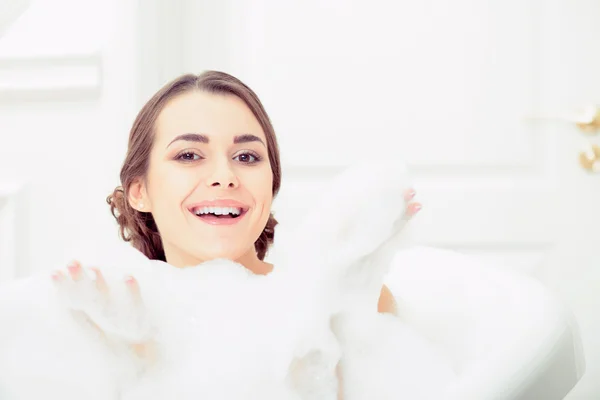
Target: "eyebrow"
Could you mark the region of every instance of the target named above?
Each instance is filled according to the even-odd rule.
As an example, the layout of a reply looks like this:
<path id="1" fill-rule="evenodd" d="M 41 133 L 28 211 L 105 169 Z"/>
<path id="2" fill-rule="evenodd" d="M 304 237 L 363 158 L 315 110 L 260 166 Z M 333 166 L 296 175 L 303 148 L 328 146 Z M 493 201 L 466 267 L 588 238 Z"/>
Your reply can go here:
<path id="1" fill-rule="evenodd" d="M 208 144 L 210 139 L 206 135 L 197 133 L 187 133 L 185 134 L 179 135 L 172 140 L 168 145 L 167 148 L 172 144 L 177 141 L 187 141 Z M 243 134 L 234 137 L 233 143 L 236 144 L 254 142 L 259 142 L 266 147 L 266 146 L 262 139 L 257 136 L 250 134 Z"/>
<path id="2" fill-rule="evenodd" d="M 266 147 L 265 143 L 257 136 L 250 134 L 242 134 L 244 135 L 235 136 L 233 142 L 235 144 L 245 143 L 254 142 L 259 142 L 265 146 Z"/>

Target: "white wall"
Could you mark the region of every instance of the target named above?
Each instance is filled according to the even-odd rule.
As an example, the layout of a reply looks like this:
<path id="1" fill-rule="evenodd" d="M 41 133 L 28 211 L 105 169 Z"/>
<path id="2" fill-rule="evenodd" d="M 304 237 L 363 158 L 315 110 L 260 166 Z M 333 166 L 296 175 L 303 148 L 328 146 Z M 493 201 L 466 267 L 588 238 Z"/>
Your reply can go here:
<path id="1" fill-rule="evenodd" d="M 92 1 L 47 0 L 34 3 L 0 40 L 0 184 L 8 182 L 26 183 L 18 199 L 29 202 L 29 207 L 19 215 L 19 221 L 28 224 L 18 242 L 18 275 L 28 274 L 40 269 L 47 270 L 63 260 L 63 251 L 67 243 L 85 235 L 100 238 L 116 237 L 116 230 L 104 199 L 118 183 L 118 170 L 124 154 L 129 128 L 137 111 L 135 34 L 136 8 L 135 1 L 103 2 Z"/>
<path id="2" fill-rule="evenodd" d="M 406 157 L 424 208 L 412 225 L 417 243 L 454 249 L 544 280 L 575 310 L 583 331 L 589 373 L 573 394 L 573 398 L 595 398 L 600 396 L 600 384 L 595 378 L 600 370 L 600 319 L 597 315 L 599 284 L 597 268 L 597 245 L 600 241 L 600 208 L 600 179 L 581 170 L 576 157 L 589 138 L 582 138 L 575 125 L 555 120 L 527 119 L 534 114 L 558 115 L 589 103 L 600 103 L 600 55 L 588 50 L 598 46 L 600 3 L 593 1 L 489 1 L 470 0 L 384 1 L 305 0 L 301 1 L 242 0 L 208 1 L 179 0 L 151 32 L 159 38 L 166 34 L 177 40 L 174 48 L 161 41 L 154 50 L 169 56 L 154 59 L 164 75 L 155 75 L 156 83 L 185 72 L 219 69 L 234 73 L 258 92 L 275 125 L 282 151 L 284 172 L 282 189 L 274 208 L 280 222 L 294 224 L 333 174 L 360 156 Z"/>
<path id="3" fill-rule="evenodd" d="M 275 123 L 282 149 L 285 177 L 279 203 L 274 209 L 280 218 L 294 220 L 306 209 L 307 199 L 337 170 L 363 153 L 407 156 L 418 177 L 421 197 L 425 202 L 419 239 L 425 243 L 461 249 L 496 260 L 507 259 L 524 271 L 532 270 L 550 241 L 529 225 L 506 225 L 502 211 L 492 220 L 485 209 L 476 205 L 488 203 L 489 195 L 481 196 L 480 166 L 495 176 L 484 184 L 506 198 L 505 187 L 517 179 L 511 172 L 525 172 L 537 168 L 528 157 L 534 150 L 528 130 L 515 119 L 534 101 L 533 87 L 527 81 L 534 59 L 514 60 L 533 46 L 519 37 L 476 39 L 459 47 L 467 56 L 470 46 L 484 47 L 490 41 L 502 44 L 506 58 L 502 61 L 507 69 L 522 68 L 499 83 L 491 83 L 483 74 L 498 74 L 488 65 L 481 65 L 476 82 L 484 82 L 495 94 L 479 98 L 471 76 L 451 80 L 451 76 L 462 76 L 461 68 L 471 65 L 469 72 L 478 72 L 469 57 L 447 64 L 443 71 L 435 67 L 441 58 L 448 59 L 450 53 L 423 52 L 429 45 L 434 47 L 440 32 L 453 25 L 441 9 L 431 15 L 431 24 L 421 28 L 418 21 L 428 18 L 428 7 L 387 3 L 379 9 L 359 2 L 343 7 L 336 1 L 315 14 L 316 3 L 290 3 L 286 5 L 268 1 L 206 0 L 99 2 L 92 0 L 40 0 L 0 39 L 0 123 L 2 127 L 0 172 L 12 180 L 33 180 L 26 194 L 32 199 L 25 245 L 29 260 L 21 259 L 20 274 L 62 257 L 62 246 L 49 238 L 58 235 L 66 240 L 100 228 L 99 241 L 114 229 L 103 198 L 118 183 L 117 174 L 124 152 L 128 130 L 142 101 L 168 80 L 181 73 L 217 68 L 238 76 L 257 91 Z M 479 129 L 497 117 L 495 129 L 484 135 Z M 466 30 L 483 29 L 477 23 L 465 18 Z M 40 21 L 49 21 L 60 29 L 40 29 Z M 421 32 L 421 42 L 405 39 L 416 30 Z M 470 202 L 474 218 L 462 218 Z M 489 111 L 511 104 L 510 110 Z M 462 31 L 445 41 L 459 40 Z M 527 28 L 527 13 L 519 21 Z M 460 190 L 451 186 L 450 181 L 462 185 Z M 446 207 L 457 209 L 454 213 L 443 212 Z M 483 8 L 474 11 L 484 14 L 491 11 Z M 508 200 L 507 211 L 515 208 Z M 355 140 L 365 134 L 368 140 Z"/>
<path id="4" fill-rule="evenodd" d="M 582 270 L 578 276 L 592 277 L 597 231 L 599 191 L 586 190 L 599 181 L 577 169 L 577 131 L 567 125 L 524 122 L 524 115 L 558 112 L 588 101 L 600 101 L 599 54 L 588 50 L 598 43 L 597 2 L 541 1 L 481 2 L 477 0 L 369 3 L 365 1 L 173 0 L 41 0 L 0 39 L 0 197 L 7 186 L 27 182 L 12 203 L 21 205 L 17 224 L 6 229 L 20 232 L 14 253 L 3 241 L 8 235 L 0 229 L 0 261 L 14 258 L 18 276 L 50 268 L 63 259 L 65 243 L 86 235 L 101 242 L 116 239 L 117 231 L 104 199 L 118 182 L 129 129 L 142 102 L 160 86 L 181 73 L 217 69 L 235 74 L 258 92 L 273 120 L 281 142 L 285 183 L 275 209 L 279 218 L 293 222 L 330 176 L 362 153 L 406 156 L 413 170 L 424 209 L 415 222 L 416 239 L 421 243 L 457 249 L 529 274 L 561 261 L 550 274 L 554 286 L 570 283 L 565 295 L 574 304 L 589 304 L 586 297 L 600 288 L 571 274 L 568 265 L 574 253 Z M 588 379 L 581 395 L 600 393 L 599 385 Z M 597 337 L 598 321 L 588 319 L 589 338 Z M 41 29 L 35 18 L 52 22 L 53 29 Z M 0 264 L 0 281 L 13 274 Z M 586 193 L 586 201 L 578 202 L 569 193 Z M 581 308 L 582 318 L 592 315 L 589 308 Z M 51 20 L 42 5 L 55 10 Z M 591 355 L 600 343 L 589 341 Z M 600 361 L 595 356 L 593 365 L 600 371 Z M 587 238 L 585 247 L 574 236 Z M 0 198 L 0 228 L 4 220 Z M 566 211 L 575 205 L 577 213 Z"/>

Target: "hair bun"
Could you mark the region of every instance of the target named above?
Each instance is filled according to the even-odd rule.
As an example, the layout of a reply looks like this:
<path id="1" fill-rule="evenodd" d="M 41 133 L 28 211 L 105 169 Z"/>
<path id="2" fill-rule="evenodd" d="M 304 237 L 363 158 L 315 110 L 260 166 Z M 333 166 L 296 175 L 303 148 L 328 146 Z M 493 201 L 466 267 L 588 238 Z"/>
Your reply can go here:
<path id="1" fill-rule="evenodd" d="M 265 257 L 269 248 L 274 242 L 275 230 L 276 225 L 277 226 L 278 222 L 271 213 L 264 229 L 259 237 L 255 242 L 255 247 L 257 255 L 260 260 L 264 260 Z"/>

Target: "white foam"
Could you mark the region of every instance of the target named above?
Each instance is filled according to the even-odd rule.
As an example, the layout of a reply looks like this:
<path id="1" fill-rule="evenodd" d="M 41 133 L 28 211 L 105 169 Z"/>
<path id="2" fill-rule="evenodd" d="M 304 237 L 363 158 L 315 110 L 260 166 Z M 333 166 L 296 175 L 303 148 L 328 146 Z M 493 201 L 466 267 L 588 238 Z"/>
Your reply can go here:
<path id="1" fill-rule="evenodd" d="M 331 184 L 320 206 L 311 211 L 301 227 L 283 227 L 286 232 L 277 243 L 277 269 L 267 276 L 254 276 L 237 263 L 216 259 L 193 268 L 178 269 L 162 262 L 150 261 L 124 243 L 109 250 L 80 242 L 69 255 L 87 265 L 102 269 L 118 307 L 102 308 L 95 297 L 77 291 L 64 303 L 46 275 L 11 283 L 0 289 L 0 393 L 3 399 L 157 399 L 337 399 L 336 366 L 340 361 L 344 372 L 344 399 L 436 398 L 454 378 L 448 363 L 398 318 L 377 314 L 376 307 L 384 276 L 401 241 L 399 224 L 404 216 L 403 194 L 408 186 L 405 169 L 398 163 L 370 163 L 347 171 Z M 126 347 L 105 345 L 93 329 L 79 325 L 68 310 L 76 307 L 89 314 L 114 343 L 151 337 L 158 357 L 151 365 L 140 363 Z M 129 302 L 122 280 L 127 273 L 138 279 L 146 311 L 142 312 Z M 378 213 L 359 212 L 377 204 Z"/>

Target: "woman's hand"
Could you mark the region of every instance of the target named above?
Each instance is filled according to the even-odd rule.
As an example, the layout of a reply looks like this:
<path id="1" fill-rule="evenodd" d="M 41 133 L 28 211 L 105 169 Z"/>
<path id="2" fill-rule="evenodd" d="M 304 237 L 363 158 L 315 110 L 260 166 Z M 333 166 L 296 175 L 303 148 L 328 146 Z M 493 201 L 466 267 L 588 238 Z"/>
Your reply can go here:
<path id="1" fill-rule="evenodd" d="M 55 271 L 51 276 L 62 300 L 66 302 L 73 315 L 79 322 L 92 328 L 108 345 L 132 351 L 140 360 L 149 361 L 154 361 L 156 355 L 153 339 L 153 331 L 142 298 L 137 280 L 131 276 L 126 277 L 122 282 L 113 283 L 112 288 L 98 268 L 90 268 L 89 272 L 93 277 L 89 276 L 79 262 L 74 261 L 66 267 L 66 273 L 61 270 Z"/>
<path id="2" fill-rule="evenodd" d="M 387 312 L 392 314 L 396 314 L 396 307 L 394 297 L 389 289 L 384 285 L 379 299 L 378 308 L 378 312 Z M 404 199 L 406 203 L 405 217 L 405 221 L 409 221 L 422 207 L 420 202 L 413 201 L 416 195 L 416 191 L 411 188 L 405 192 Z M 341 363 L 338 363 L 336 369 L 336 373 L 338 384 L 338 393 L 337 400 L 343 400 L 344 396 L 344 389 L 343 372 Z"/>
<path id="3" fill-rule="evenodd" d="M 407 204 L 406 211 L 406 215 L 409 219 L 413 217 L 422 207 L 421 203 L 413 201 L 412 201 L 416 195 L 416 191 L 412 188 L 407 190 L 405 194 L 404 199 Z"/>

